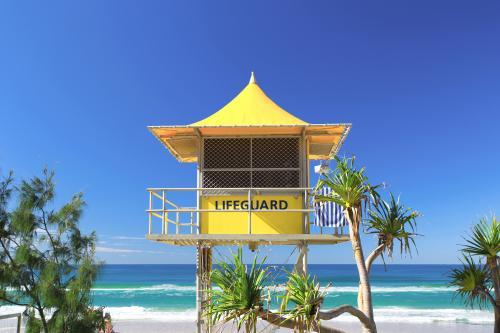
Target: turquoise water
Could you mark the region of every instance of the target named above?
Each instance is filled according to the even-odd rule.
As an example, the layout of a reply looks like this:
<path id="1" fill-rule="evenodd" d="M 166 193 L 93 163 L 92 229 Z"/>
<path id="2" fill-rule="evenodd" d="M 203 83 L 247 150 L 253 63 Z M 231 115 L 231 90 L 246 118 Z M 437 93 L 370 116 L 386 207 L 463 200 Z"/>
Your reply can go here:
<path id="1" fill-rule="evenodd" d="M 195 270 L 195 265 L 105 265 L 94 289 L 94 300 L 97 305 L 113 307 L 118 306 L 139 306 L 147 308 L 175 310 L 183 310 L 195 307 L 195 286 L 194 282 Z M 436 265 L 391 265 L 385 272 L 383 266 L 374 266 L 371 277 L 375 306 L 409 306 L 417 308 L 463 308 L 462 304 L 457 300 L 453 300 L 453 291 L 447 287 L 447 275 L 452 266 Z M 354 305 L 356 301 L 357 283 L 357 271 L 355 265 L 309 265 L 310 273 L 316 276 L 323 285 L 332 284 L 326 299 L 326 305 L 331 306 L 348 303 Z M 290 270 L 293 267 L 272 266 L 276 283 L 281 284 L 285 283 L 283 268 Z"/>
<path id="2" fill-rule="evenodd" d="M 161 317 L 179 319 L 194 319 L 195 297 L 195 265 L 105 265 L 94 288 L 94 304 L 107 307 L 113 316 L 123 318 Z M 467 311 L 459 299 L 455 299 L 453 292 L 447 285 L 449 271 L 455 266 L 449 265 L 388 265 L 386 271 L 383 265 L 374 265 L 371 275 L 373 298 L 377 320 L 388 321 L 402 321 L 400 320 L 469 322 L 475 324 L 490 323 L 492 319 L 490 311 Z M 322 285 L 332 284 L 328 291 L 324 307 L 328 308 L 344 304 L 356 304 L 357 290 L 357 271 L 355 265 L 309 265 L 310 274 L 317 276 Z M 271 266 L 275 285 L 285 283 L 283 269 L 291 270 L 292 266 Z"/>

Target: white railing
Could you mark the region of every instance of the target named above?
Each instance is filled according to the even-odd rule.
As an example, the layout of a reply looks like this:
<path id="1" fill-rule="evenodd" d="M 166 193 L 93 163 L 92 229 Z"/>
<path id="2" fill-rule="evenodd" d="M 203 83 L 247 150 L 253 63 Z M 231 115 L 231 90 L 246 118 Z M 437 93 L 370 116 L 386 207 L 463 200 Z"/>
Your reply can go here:
<path id="1" fill-rule="evenodd" d="M 304 217 L 304 227 L 305 233 L 312 233 L 310 226 L 311 215 L 314 211 L 313 206 L 313 189 L 309 188 L 148 188 L 149 198 L 149 206 L 146 211 L 148 215 L 148 234 L 159 234 L 154 232 L 155 222 L 159 222 L 161 226 L 161 234 L 165 235 L 170 234 L 180 235 L 181 234 L 200 234 L 200 214 L 207 213 L 220 213 L 237 212 L 248 215 L 248 226 L 249 234 L 252 234 L 252 213 L 260 212 L 273 213 L 303 213 Z M 223 195 L 246 195 L 248 203 L 252 203 L 252 199 L 257 195 L 272 195 L 285 194 L 289 195 L 302 196 L 303 202 L 302 208 L 270 209 L 254 209 L 252 204 L 248 204 L 244 209 L 206 209 L 200 208 L 200 198 L 204 196 Z M 187 206 L 174 203 L 172 197 L 187 192 L 195 193 L 196 206 L 191 205 Z M 331 228 L 333 234 L 344 234 L 343 228 L 336 228 Z M 323 233 L 325 227 L 317 227 L 316 233 Z M 193 203 L 193 198 L 187 201 Z"/>
<path id="2" fill-rule="evenodd" d="M 16 333 L 20 333 L 21 331 L 22 315 L 22 313 L 11 313 L 13 314 L 8 314 L 0 315 L 0 331 L 3 332 L 7 332 L 7 330 L 14 329 Z M 7 322 L 11 322 L 11 320 L 17 318 L 17 323 L 8 324 Z"/>

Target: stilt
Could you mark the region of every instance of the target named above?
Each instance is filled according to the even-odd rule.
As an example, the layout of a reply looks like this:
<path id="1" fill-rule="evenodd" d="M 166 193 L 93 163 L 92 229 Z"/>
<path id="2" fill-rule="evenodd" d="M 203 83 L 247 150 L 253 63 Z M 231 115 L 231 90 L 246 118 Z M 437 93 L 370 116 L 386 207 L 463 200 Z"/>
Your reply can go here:
<path id="1" fill-rule="evenodd" d="M 208 301 L 208 292 L 211 286 L 210 277 L 212 266 L 212 248 L 202 245 L 197 245 L 197 259 L 196 282 L 196 297 L 197 319 L 197 333 L 210 333 L 210 325 L 204 316 L 204 312 Z"/>
<path id="2" fill-rule="evenodd" d="M 308 259 L 307 261 L 308 255 L 308 248 L 307 243 L 303 242 L 301 244 L 297 246 L 299 250 L 299 252 L 296 263 L 294 269 L 294 271 L 304 274 L 307 274 L 308 264 Z"/>
<path id="3" fill-rule="evenodd" d="M 305 275 L 308 270 L 308 245 L 333 244 L 350 241 L 348 235 L 326 232 L 319 234 L 311 231 L 310 225 L 316 191 L 310 188 L 310 160 L 330 160 L 338 152 L 351 128 L 351 124 L 309 124 L 288 113 L 269 99 L 257 84 L 253 73 L 249 84 L 228 104 L 212 115 L 193 124 L 184 126 L 150 126 L 149 130 L 179 162 L 196 163 L 197 177 L 195 188 L 149 188 L 148 230 L 147 239 L 177 246 L 192 246 L 196 248 L 196 285 L 197 333 L 206 333 L 217 328 L 207 315 L 211 285 L 210 276 L 212 265 L 212 248 L 216 246 L 247 246 L 254 252 L 259 246 L 270 245 L 297 247 L 299 254 L 293 271 Z M 177 205 L 175 192 L 188 206 Z M 190 192 L 197 201 L 188 203 Z"/>

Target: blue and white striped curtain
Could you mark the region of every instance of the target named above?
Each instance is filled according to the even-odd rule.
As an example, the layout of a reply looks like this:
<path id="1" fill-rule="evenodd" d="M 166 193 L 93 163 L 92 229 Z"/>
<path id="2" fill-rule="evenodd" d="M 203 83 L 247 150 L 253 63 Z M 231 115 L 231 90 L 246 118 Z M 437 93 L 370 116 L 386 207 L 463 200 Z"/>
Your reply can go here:
<path id="1" fill-rule="evenodd" d="M 347 221 L 344 215 L 343 211 L 343 207 L 333 202 L 315 202 L 314 204 L 315 214 L 314 225 L 324 227 L 342 227 L 347 225 Z M 320 193 L 324 196 L 329 196 L 332 190 L 326 186 L 322 188 Z"/>

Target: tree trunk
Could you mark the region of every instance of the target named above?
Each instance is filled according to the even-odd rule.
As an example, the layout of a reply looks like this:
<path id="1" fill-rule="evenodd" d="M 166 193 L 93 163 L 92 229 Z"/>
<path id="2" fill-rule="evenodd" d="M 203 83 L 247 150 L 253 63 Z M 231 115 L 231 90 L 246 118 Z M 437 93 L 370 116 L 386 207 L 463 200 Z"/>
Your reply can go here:
<path id="1" fill-rule="evenodd" d="M 367 258 L 365 264 L 367 270 L 368 276 L 370 273 L 372 265 L 377 258 L 382 254 L 384 250 L 386 245 L 384 244 L 380 244 L 378 247 L 373 250 Z"/>
<path id="2" fill-rule="evenodd" d="M 372 322 L 372 329 L 363 329 L 372 333 L 376 333 L 376 328 L 373 313 L 373 309 L 370 284 L 366 267 L 359 231 L 361 220 L 361 206 L 356 207 L 346 208 L 344 212 L 349 223 L 349 230 L 350 238 L 357 267 L 359 276 L 359 287 L 361 298 L 358 298 L 358 306 L 363 312 Z"/>
<path id="3" fill-rule="evenodd" d="M 500 333 L 500 306 L 496 305 L 498 306 L 495 306 L 495 318 L 494 329 L 494 333 Z"/>
<path id="4" fill-rule="evenodd" d="M 319 320 L 330 320 L 339 316 L 344 313 L 348 313 L 358 318 L 358 319 L 366 330 L 373 330 L 373 323 L 370 318 L 369 318 L 360 310 L 349 305 L 343 305 L 333 309 L 319 312 Z"/>
<path id="5" fill-rule="evenodd" d="M 487 262 L 492 274 L 492 278 L 493 282 L 494 290 L 496 305 L 500 307 L 500 273 L 498 265 L 499 258 L 495 257 L 487 258 Z"/>
<path id="6" fill-rule="evenodd" d="M 495 310 L 495 320 L 494 333 L 500 333 L 500 273 L 498 263 L 499 258 L 495 257 L 487 258 L 487 263 L 491 271 L 493 283 L 495 299 L 494 312 Z"/>
<path id="7" fill-rule="evenodd" d="M 368 276 L 369 277 L 371 270 L 372 265 L 375 260 L 382 254 L 384 250 L 386 245 L 385 244 L 381 244 L 371 252 L 367 258 L 365 262 L 365 264 Z M 360 288 L 358 291 L 358 305 L 363 304 L 363 300 L 361 290 Z"/>
<path id="8" fill-rule="evenodd" d="M 39 313 L 40 317 L 43 327 L 45 333 L 49 333 L 48 325 L 46 320 L 45 315 L 43 311 L 43 309 L 40 304 L 39 307 L 37 309 Z"/>
<path id="9" fill-rule="evenodd" d="M 295 331 L 297 328 L 296 322 L 292 320 L 287 320 L 287 318 L 271 312 L 267 311 L 260 311 L 258 314 L 259 318 L 279 327 L 288 328 Z M 330 327 L 322 326 L 313 328 L 318 332 L 325 333 L 345 333 L 344 331 Z"/>

